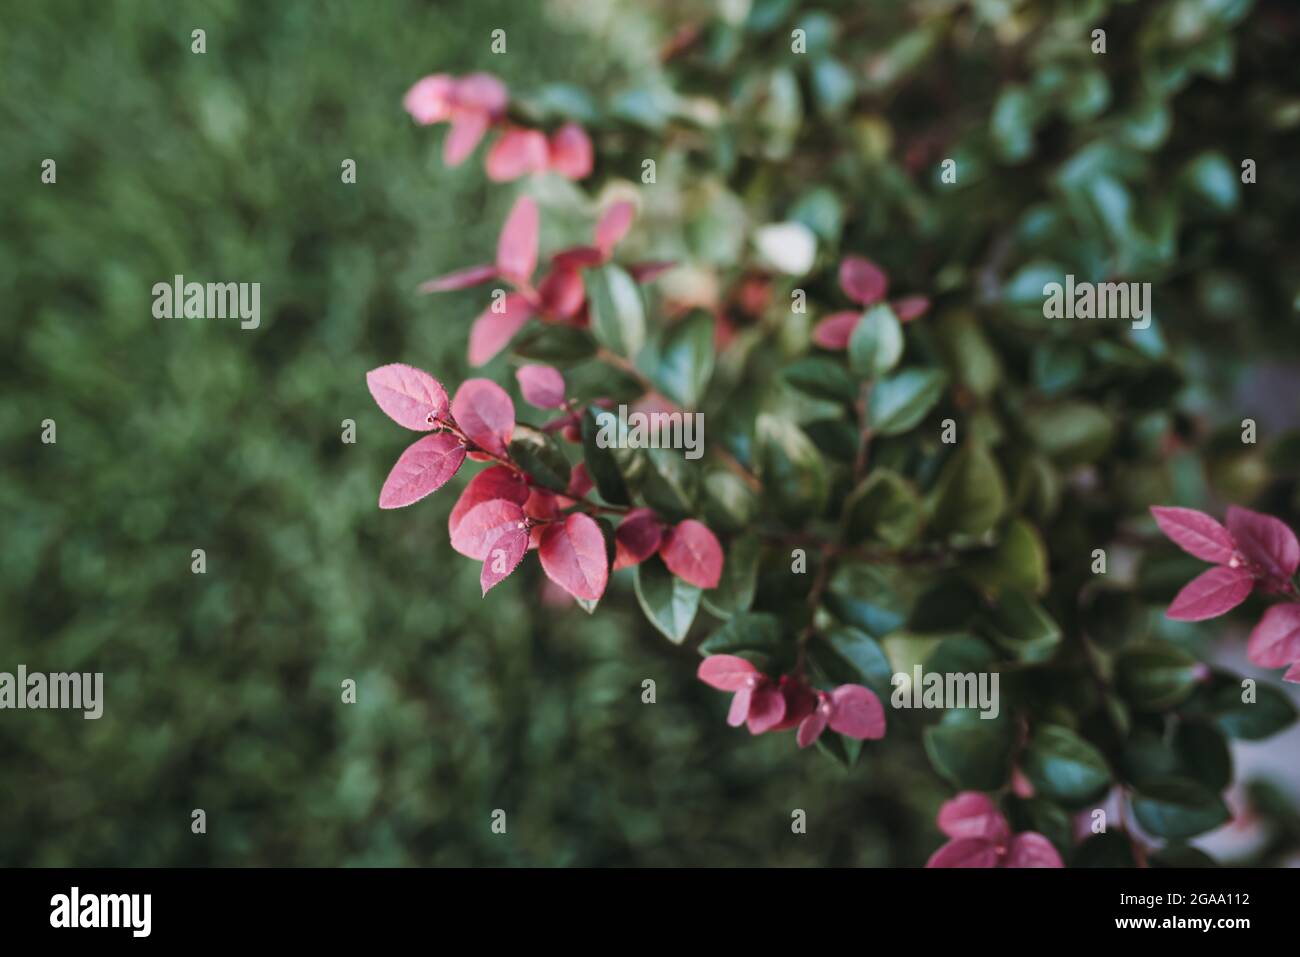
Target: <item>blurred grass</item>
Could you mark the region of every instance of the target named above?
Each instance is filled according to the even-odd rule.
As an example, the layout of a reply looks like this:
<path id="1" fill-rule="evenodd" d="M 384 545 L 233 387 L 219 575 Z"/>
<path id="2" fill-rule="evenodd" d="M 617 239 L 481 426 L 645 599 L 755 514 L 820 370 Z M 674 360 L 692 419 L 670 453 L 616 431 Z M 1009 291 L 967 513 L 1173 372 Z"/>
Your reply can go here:
<path id="1" fill-rule="evenodd" d="M 378 413 L 364 387 L 364 370 L 390 360 L 420 365 L 452 384 L 464 377 L 464 340 L 481 296 L 415 297 L 419 279 L 488 257 L 511 191 L 486 185 L 479 157 L 453 171 L 440 164 L 441 133 L 414 127 L 400 109 L 402 91 L 424 72 L 493 69 L 514 88 L 617 73 L 616 52 L 545 16 L 543 6 L 502 1 L 101 4 L 59 2 L 10 6 L 0 43 L 3 211 L 0 434 L 7 466 L 0 475 L 0 669 L 104 671 L 106 710 L 98 722 L 65 711 L 0 714 L 0 865 L 919 864 L 938 841 L 929 824 L 940 796 L 918 747 L 901 739 L 849 774 L 796 749 L 788 736 L 754 740 L 723 725 L 726 700 L 694 681 L 695 652 L 672 648 L 641 625 L 625 581 L 596 616 L 538 609 L 535 567 L 480 600 L 476 565 L 449 552 L 444 519 L 463 482 L 406 513 L 381 513 L 374 504 L 385 473 L 410 437 Z M 192 280 L 262 283 L 262 328 L 244 333 L 232 322 L 152 319 L 151 285 L 179 273 Z M 496 25 L 508 28 L 511 54 L 493 58 L 487 36 Z M 57 186 L 38 182 L 43 158 L 58 160 Z M 340 681 L 357 679 L 358 704 L 340 704 Z M 792 809 L 808 811 L 808 835 L 790 834 Z M 492 809 L 508 811 L 508 835 L 489 832 Z M 191 29 L 207 30 L 207 54 L 189 53 Z M 190 574 L 191 549 L 206 549 L 207 575 Z M 190 834 L 191 809 L 207 811 L 208 834 Z M 658 681 L 658 704 L 640 703 L 642 679 Z M 57 421 L 57 445 L 39 443 L 44 418 Z M 342 419 L 357 420 L 357 445 L 340 442 Z M 339 182 L 344 158 L 357 161 L 357 185 Z"/>

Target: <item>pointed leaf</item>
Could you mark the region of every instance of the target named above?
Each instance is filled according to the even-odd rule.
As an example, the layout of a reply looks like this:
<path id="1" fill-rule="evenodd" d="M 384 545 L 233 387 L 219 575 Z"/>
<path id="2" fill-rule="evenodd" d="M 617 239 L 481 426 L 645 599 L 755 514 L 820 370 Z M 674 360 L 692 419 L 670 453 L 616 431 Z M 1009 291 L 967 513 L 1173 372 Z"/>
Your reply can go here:
<path id="1" fill-rule="evenodd" d="M 451 544 L 454 550 L 467 557 L 482 561 L 488 557 L 491 546 L 498 536 L 508 531 L 526 531 L 527 516 L 523 508 L 514 502 L 503 499 L 494 499 L 476 505 L 466 513 L 451 534 Z"/>
<path id="2" fill-rule="evenodd" d="M 659 552 L 665 564 L 673 574 L 702 589 L 711 589 L 717 587 L 723 570 L 723 551 L 717 538 L 704 524 L 692 519 L 686 519 L 670 529 L 664 536 Z"/>
<path id="3" fill-rule="evenodd" d="M 888 285 L 888 279 L 884 271 L 871 260 L 858 256 L 849 256 L 842 261 L 839 270 L 839 281 L 841 288 L 848 297 L 860 305 L 869 306 L 884 298 Z"/>
<path id="4" fill-rule="evenodd" d="M 1251 562 L 1262 567 L 1277 586 L 1288 584 L 1300 565 L 1300 543 L 1292 530 L 1278 518 L 1235 506 L 1230 506 L 1227 515 L 1228 528 L 1242 554 Z"/>
<path id="5" fill-rule="evenodd" d="M 504 499 L 522 507 L 529 497 L 529 488 L 518 473 L 504 466 L 493 466 L 484 470 L 470 480 L 449 515 L 449 533 L 454 537 L 456 529 L 466 514 L 477 505 L 496 499 Z"/>
<path id="6" fill-rule="evenodd" d="M 634 585 L 639 603 L 648 620 L 674 644 L 682 644 L 697 613 L 701 595 L 700 589 L 671 574 L 658 558 L 653 556 L 634 568 Z"/>
<path id="7" fill-rule="evenodd" d="M 650 508 L 633 509 L 626 515 L 615 532 L 616 556 L 613 567 L 616 570 L 640 564 L 658 551 L 664 532 L 664 527 Z"/>
<path id="8" fill-rule="evenodd" d="M 952 839 L 978 838 L 1000 842 L 1009 837 L 1010 831 L 1006 818 L 993 800 L 983 793 L 975 791 L 964 791 L 941 805 L 937 821 L 940 831 Z"/>
<path id="9" fill-rule="evenodd" d="M 820 320 L 814 328 L 812 335 L 813 342 L 821 348 L 829 350 L 842 350 L 848 347 L 853 331 L 862 318 L 862 312 L 851 310 L 833 313 Z"/>
<path id="10" fill-rule="evenodd" d="M 1267 610 L 1251 633 L 1247 648 L 1249 660 L 1263 668 L 1278 668 L 1300 661 L 1300 603 L 1289 602 L 1272 606 Z"/>
<path id="11" fill-rule="evenodd" d="M 458 290 L 483 284 L 490 281 L 499 275 L 495 265 L 475 265 L 422 283 L 418 288 L 419 293 L 429 293 Z"/>
<path id="12" fill-rule="evenodd" d="M 528 549 L 530 534 L 528 530 L 516 528 L 507 528 L 500 533 L 489 546 L 487 555 L 484 560 L 480 580 L 483 595 L 513 572 L 518 566 Z"/>
<path id="13" fill-rule="evenodd" d="M 453 476 L 464 461 L 466 450 L 457 437 L 449 433 L 442 432 L 420 438 L 405 450 L 397 460 L 385 481 L 379 497 L 379 508 L 390 509 L 408 506 L 437 490 Z"/>
<path id="14" fill-rule="evenodd" d="M 499 312 L 491 305 L 475 319 L 470 331 L 468 351 L 468 361 L 473 366 L 483 366 L 506 347 L 533 314 L 533 308 L 521 294 L 509 293 L 501 300 L 503 308 Z"/>
<path id="15" fill-rule="evenodd" d="M 581 513 L 572 513 L 562 522 L 549 525 L 543 533 L 539 550 L 539 555 L 543 569 L 550 579 L 576 598 L 591 600 L 599 599 L 605 591 L 609 570 L 604 538 L 598 525 L 591 517 Z"/>
<path id="16" fill-rule="evenodd" d="M 436 427 L 437 421 L 445 416 L 448 410 L 448 398 L 444 388 L 436 379 L 421 370 L 404 364 L 395 363 L 376 368 L 368 372 L 366 377 L 368 389 L 381 409 L 396 422 L 406 428 L 418 431 L 428 431 Z"/>
<path id="17" fill-rule="evenodd" d="M 545 134 L 534 130 L 513 128 L 504 132 L 496 141 L 488 152 L 485 162 L 485 168 L 488 178 L 496 182 L 510 182 L 525 175 L 545 171 L 549 161 L 549 147 Z"/>
<path id="18" fill-rule="evenodd" d="M 873 429 L 880 435 L 890 436 L 904 433 L 918 425 L 940 400 L 948 380 L 942 371 L 931 368 L 908 368 L 876 383 L 872 389 L 868 405 L 868 418 Z"/>
<path id="19" fill-rule="evenodd" d="M 874 740 L 884 737 L 886 730 L 886 721 L 882 703 L 875 693 L 861 685 L 850 684 L 837 687 L 831 693 L 833 707 L 829 722 L 831 729 L 839 733 L 858 740 Z"/>
<path id="20" fill-rule="evenodd" d="M 620 201 L 613 204 L 604 211 L 595 229 L 595 245 L 607 259 L 614 248 L 625 236 L 630 228 L 635 216 L 635 205 L 629 201 Z"/>
<path id="21" fill-rule="evenodd" d="M 707 657 L 701 662 L 697 670 L 697 678 L 715 689 L 727 691 L 737 691 L 747 686 L 751 680 L 760 674 L 759 670 L 748 660 L 733 655 L 720 654 Z"/>
<path id="22" fill-rule="evenodd" d="M 506 457 L 508 444 L 512 434 L 515 422 L 513 403 L 506 391 L 490 379 L 467 379 L 457 391 L 452 401 L 451 410 L 456 423 L 469 439 L 486 451 L 502 458 Z"/>
<path id="23" fill-rule="evenodd" d="M 621 268 L 612 264 L 590 271 L 586 281 L 587 294 L 590 305 L 592 331 L 598 341 L 616 354 L 632 358 L 639 352 L 645 341 L 645 307 L 641 291 L 635 281 Z"/>
<path id="24" fill-rule="evenodd" d="M 565 178 L 572 180 L 584 179 L 591 174 L 594 162 L 594 153 L 591 141 L 584 129 L 578 123 L 568 122 L 563 125 L 553 134 L 549 143 L 549 164 L 551 168 Z"/>
<path id="25" fill-rule="evenodd" d="M 853 329 L 848 345 L 850 366 L 855 374 L 863 378 L 874 379 L 890 371 L 898 362 L 903 352 L 904 342 L 901 324 L 888 305 L 882 303 L 868 309 Z"/>
<path id="26" fill-rule="evenodd" d="M 1225 613 L 1238 605 L 1248 597 L 1254 585 L 1254 578 L 1246 568 L 1223 566 L 1216 566 L 1199 575 L 1181 589 L 1165 613 L 1168 618 L 1179 621 L 1200 621 L 1216 617 Z"/>
<path id="27" fill-rule="evenodd" d="M 501 275 L 517 282 L 528 282 L 536 266 L 538 249 L 539 216 L 536 204 L 530 197 L 524 196 L 516 201 L 504 225 L 499 238 L 496 259 L 496 265 Z"/>
<path id="28" fill-rule="evenodd" d="M 1217 564 L 1227 564 L 1236 552 L 1236 543 L 1227 529 L 1209 515 L 1193 509 L 1174 507 L 1152 507 L 1151 511 L 1162 532 L 1183 550 L 1200 559 Z"/>
<path id="29" fill-rule="evenodd" d="M 563 377 L 560 372 L 548 366 L 531 364 L 523 366 L 517 370 L 516 375 L 523 398 L 532 405 L 539 408 L 563 408 L 565 404 L 565 385 Z"/>

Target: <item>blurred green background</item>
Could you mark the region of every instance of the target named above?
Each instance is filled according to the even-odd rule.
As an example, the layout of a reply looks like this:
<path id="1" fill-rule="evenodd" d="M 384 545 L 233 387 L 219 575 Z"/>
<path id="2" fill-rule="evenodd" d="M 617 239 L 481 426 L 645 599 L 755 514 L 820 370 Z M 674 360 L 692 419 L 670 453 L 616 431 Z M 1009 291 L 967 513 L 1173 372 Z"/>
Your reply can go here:
<path id="1" fill-rule="evenodd" d="M 933 812 L 951 791 L 934 776 L 914 736 L 892 735 L 848 772 L 776 735 L 753 739 L 724 725 L 726 699 L 695 681 L 696 652 L 671 646 L 646 626 L 621 577 L 597 615 L 539 609 L 540 572 L 533 562 L 483 601 L 476 564 L 453 555 L 446 541 L 451 489 L 402 514 L 377 510 L 379 485 L 410 436 L 381 415 L 364 388 L 365 370 L 393 360 L 419 365 L 452 385 L 465 377 L 465 337 L 483 296 L 416 297 L 419 280 L 488 258 L 513 191 L 486 183 L 480 155 L 450 171 L 440 162 L 441 133 L 415 127 L 399 106 L 404 89 L 426 72 L 492 69 L 515 91 L 566 80 L 593 91 L 637 83 L 670 28 L 642 37 L 635 6 L 570 2 L 87 3 L 60 1 L 7 7 L 0 40 L 3 324 L 0 328 L 0 432 L 6 463 L 0 478 L 0 670 L 104 671 L 106 708 L 97 722 L 71 712 L 0 712 L 0 865 L 919 865 L 939 843 Z M 1206 365 L 1217 357 L 1267 354 L 1276 341 L 1294 341 L 1295 245 L 1276 246 L 1298 188 L 1270 167 L 1272 206 L 1216 240 L 1156 250 L 1176 304 L 1203 325 L 1194 409 L 1250 385 L 1241 365 Z M 1168 185 L 1192 175 L 1185 207 L 1230 216 L 1240 196 L 1215 159 L 1200 178 L 1182 171 L 1208 115 L 1233 129 L 1235 94 L 1279 115 L 1277 129 L 1236 131 L 1294 145 L 1299 106 L 1259 81 L 1284 60 L 1263 17 L 1247 26 L 1259 55 L 1223 64 L 1198 47 L 1169 71 L 1220 70 L 1215 87 L 1198 79 L 1179 114 L 1163 105 L 1100 128 L 1104 143 L 1171 135 L 1179 165 L 1158 164 L 1131 182 L 1145 216 L 1141 179 Z M 151 317 L 151 285 L 180 273 L 193 280 L 262 282 L 262 328 Z M 923 228 L 951 240 L 943 261 L 978 265 L 984 254 L 979 217 L 1017 220 L 1038 196 L 1006 198 L 1026 177 L 1002 169 L 1003 194 L 965 190 L 950 208 L 969 234 L 929 216 Z M 980 51 L 1000 21 L 996 4 L 978 3 L 953 40 L 965 66 L 987 62 L 979 107 L 956 125 L 987 124 L 997 88 L 1032 72 L 1015 50 L 999 68 Z M 864 69 L 880 85 L 917 67 L 928 35 L 904 30 Z M 870 237 L 888 228 L 901 166 L 859 184 Z M 1046 122 L 1013 95 L 991 119 L 995 153 L 1023 150 L 1019 129 Z M 1282 367 L 1287 409 L 1262 400 L 1279 429 L 1295 426 L 1293 365 Z M 1015 237 L 1030 252 L 1055 252 L 1052 222 Z M 890 268 L 929 270 L 902 242 L 879 252 Z M 1241 268 L 1204 269 L 1227 243 L 1237 246 Z M 928 126 L 928 114 L 902 99 L 894 118 Z M 507 27 L 511 54 L 491 56 L 488 34 Z M 57 185 L 39 183 L 43 158 L 58 160 Z M 1186 29 L 1173 13 L 1141 37 Z M 57 421 L 57 445 L 39 443 L 41 420 Z M 206 29 L 207 54 L 190 53 L 192 29 Z M 790 833 L 794 808 L 808 812 L 807 835 Z M 206 810 L 207 835 L 190 833 L 193 808 Z M 193 548 L 206 549 L 207 574 L 190 573 Z M 357 681 L 357 704 L 340 703 L 340 682 Z M 508 812 L 508 835 L 489 830 L 495 808 Z M 341 161 L 356 160 L 357 184 L 340 182 Z M 602 39 L 612 9 L 621 19 L 616 42 Z M 341 442 L 342 420 L 356 420 L 357 444 Z M 641 703 L 644 679 L 657 681 L 657 704 Z M 1134 5 L 1119 4 L 1119 23 L 1137 23 Z M 878 128 L 855 133 L 878 152 Z M 1114 88 L 1130 81 L 1116 56 Z"/>

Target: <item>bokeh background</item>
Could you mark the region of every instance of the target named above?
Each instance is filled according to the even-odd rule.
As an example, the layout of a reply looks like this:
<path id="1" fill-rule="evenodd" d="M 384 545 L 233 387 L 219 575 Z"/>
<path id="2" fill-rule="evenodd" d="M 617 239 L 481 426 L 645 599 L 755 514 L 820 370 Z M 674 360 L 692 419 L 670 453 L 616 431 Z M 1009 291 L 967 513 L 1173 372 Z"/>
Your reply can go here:
<path id="1" fill-rule="evenodd" d="M 492 69 L 514 90 L 567 81 L 594 92 L 651 81 L 682 5 L 582 2 L 79 3 L 10 3 L 0 37 L 1 211 L 0 438 L 0 669 L 104 671 L 106 710 L 98 722 L 62 712 L 0 712 L 0 865 L 920 865 L 939 842 L 933 813 L 947 794 L 914 738 L 892 737 L 847 770 L 776 735 L 754 739 L 723 724 L 726 700 L 694 680 L 695 651 L 671 646 L 645 624 L 621 578 L 597 614 L 539 607 L 540 574 L 534 563 L 482 600 L 477 565 L 451 553 L 445 529 L 453 491 L 396 514 L 374 505 L 386 471 L 410 437 L 376 410 L 364 387 L 365 370 L 392 360 L 416 364 L 453 383 L 465 378 L 464 342 L 480 296 L 417 297 L 418 281 L 488 256 L 512 193 L 487 184 L 478 158 L 453 170 L 440 162 L 441 133 L 415 127 L 399 107 L 403 91 L 426 72 Z M 1173 155 L 1185 160 L 1211 128 L 1258 151 L 1262 198 L 1243 211 L 1234 160 L 1191 172 L 1189 209 L 1215 212 L 1224 231 L 1212 245 L 1182 244 L 1162 270 L 1199 333 L 1190 406 L 1213 419 L 1217 402 L 1251 395 L 1274 436 L 1296 426 L 1296 152 L 1300 107 L 1286 4 L 1260 4 L 1246 19 L 1211 1 L 1175 4 L 1151 30 L 1176 35 L 1199 10 L 1226 39 L 1161 104 Z M 918 60 L 926 17 L 948 8 L 971 23 L 961 63 L 987 62 L 987 84 L 956 83 L 950 115 L 1009 139 L 1011 119 L 990 116 L 998 88 L 1032 72 L 1022 54 L 1000 55 L 998 24 L 1039 5 L 1008 2 L 880 4 L 893 29 L 854 69 L 952 71 L 954 55 Z M 151 318 L 151 286 L 178 273 L 199 281 L 261 281 L 262 327 Z M 1295 849 L 1284 834 L 1227 850 L 1250 863 L 1281 863 Z M 1137 203 L 1186 171 L 1158 161 L 1126 181 Z M 962 220 L 1018 216 L 1025 206 L 967 198 Z M 1221 463 L 1228 484 L 1257 481 L 1258 463 L 1235 452 Z M 913 123 L 916 104 L 880 95 L 881 123 Z M 1142 51 L 1130 49 L 1104 64 L 1118 90 Z M 1256 776 L 1288 793 L 1281 762 L 1267 758 Z M 1049 15 L 1087 16 L 1089 3 L 1043 4 Z M 492 57 L 486 37 L 506 27 L 510 54 Z M 1271 130 L 1247 125 L 1247 103 L 1274 117 Z M 57 186 L 38 182 L 42 158 L 58 159 Z M 878 253 L 900 267 L 911 257 L 905 242 Z M 1101 130 L 1102 139 L 1141 136 L 1124 122 Z M 508 811 L 508 836 L 489 831 L 494 808 Z M 40 421 L 57 421 L 57 445 L 39 443 Z M 790 834 L 793 808 L 808 812 L 807 835 Z M 191 549 L 206 549 L 207 574 L 191 574 Z M 193 808 L 207 811 L 207 835 L 190 833 Z M 207 54 L 190 53 L 192 29 L 206 29 Z M 340 183 L 340 162 L 356 160 L 357 185 Z M 357 704 L 340 703 L 340 682 L 357 681 Z M 342 420 L 357 421 L 357 444 L 341 443 Z M 641 703 L 643 679 L 657 681 L 657 704 Z M 1117 23 L 1138 23 L 1131 5 L 1115 4 Z M 984 248 L 949 250 L 975 265 Z M 848 19 L 860 5 L 821 4 Z"/>

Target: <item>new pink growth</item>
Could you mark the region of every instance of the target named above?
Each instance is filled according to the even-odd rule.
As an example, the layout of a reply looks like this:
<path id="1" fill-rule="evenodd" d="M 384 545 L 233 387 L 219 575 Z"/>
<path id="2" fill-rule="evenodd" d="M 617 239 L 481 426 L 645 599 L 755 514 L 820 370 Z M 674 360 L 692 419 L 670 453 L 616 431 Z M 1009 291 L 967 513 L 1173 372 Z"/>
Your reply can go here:
<path id="1" fill-rule="evenodd" d="M 1064 866 L 1059 854 L 1047 838 L 1036 832 L 1013 834 L 1005 817 L 990 798 L 978 792 L 968 791 L 959 794 L 942 805 L 937 818 L 939 829 L 951 839 L 932 855 L 926 866 L 933 868 L 1029 868 L 1033 867 L 1060 868 Z"/>

